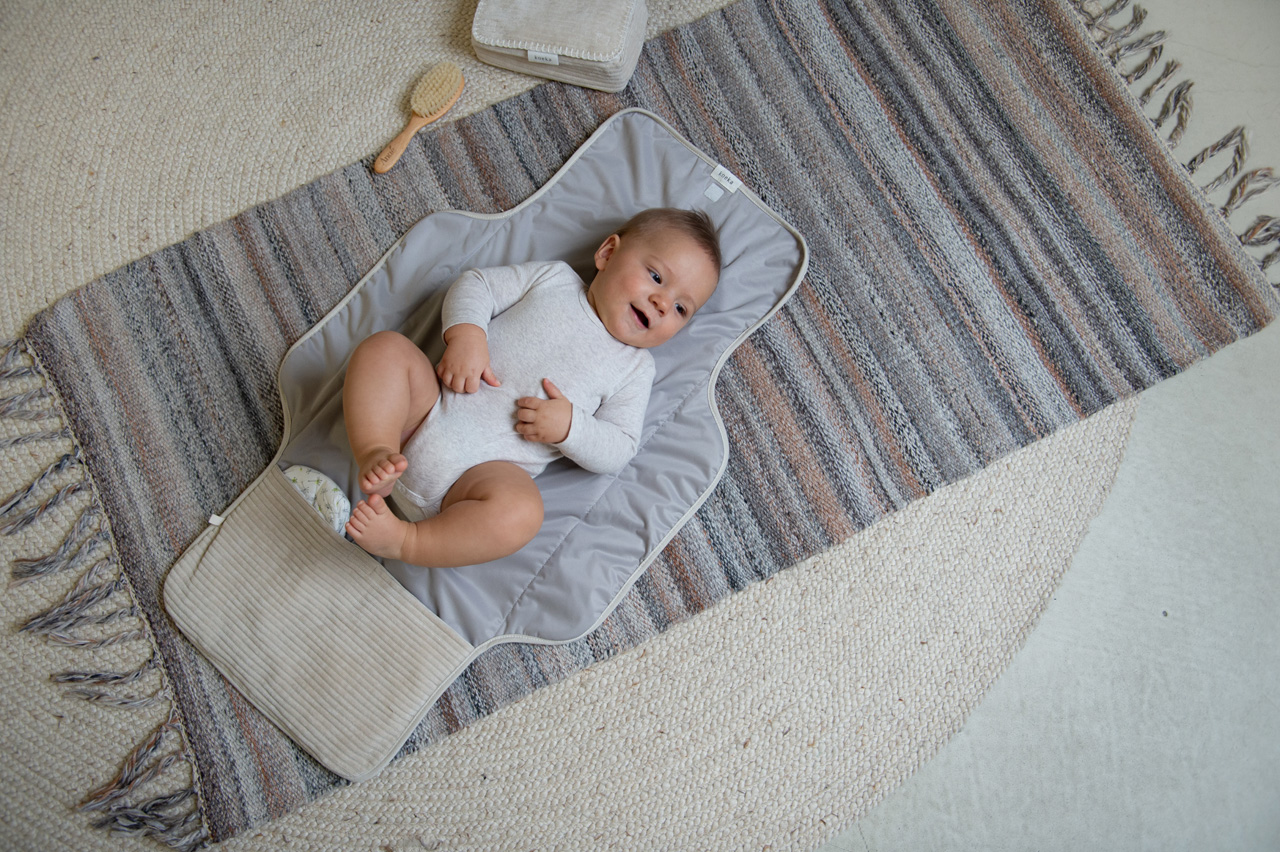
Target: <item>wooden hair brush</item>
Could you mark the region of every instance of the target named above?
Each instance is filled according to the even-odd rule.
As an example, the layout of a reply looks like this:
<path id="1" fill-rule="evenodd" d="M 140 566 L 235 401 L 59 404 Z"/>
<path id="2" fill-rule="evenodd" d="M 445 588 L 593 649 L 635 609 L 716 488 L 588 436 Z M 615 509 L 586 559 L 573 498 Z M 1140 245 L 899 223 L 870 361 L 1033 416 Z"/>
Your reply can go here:
<path id="1" fill-rule="evenodd" d="M 374 171 L 380 174 L 386 172 L 397 163 L 413 136 L 423 127 L 441 117 L 456 103 L 464 88 L 464 79 L 460 69 L 451 62 L 443 62 L 431 68 L 417 83 L 410 98 L 410 104 L 413 114 L 403 131 L 390 142 L 374 161 Z"/>

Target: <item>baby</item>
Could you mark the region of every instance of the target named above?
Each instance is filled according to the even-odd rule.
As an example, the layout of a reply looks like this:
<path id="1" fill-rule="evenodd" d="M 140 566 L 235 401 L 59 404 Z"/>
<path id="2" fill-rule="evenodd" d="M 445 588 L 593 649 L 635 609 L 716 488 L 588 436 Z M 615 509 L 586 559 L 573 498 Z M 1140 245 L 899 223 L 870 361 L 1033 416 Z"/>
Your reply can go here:
<path id="1" fill-rule="evenodd" d="M 465 272 L 451 287 L 443 304 L 445 350 L 437 366 L 408 338 L 389 330 L 369 336 L 353 352 L 345 378 L 343 406 L 347 432 L 367 500 L 358 502 L 345 529 L 369 553 L 423 566 L 453 567 L 487 562 L 516 552 L 535 536 L 543 521 L 542 499 L 532 477 L 561 454 L 592 472 L 618 472 L 636 453 L 655 370 L 650 349 L 672 338 L 710 298 L 718 282 L 721 260 L 716 231 L 705 214 L 669 208 L 643 210 L 603 241 L 594 254 L 596 273 L 589 286 L 564 262 L 540 262 Z M 389 496 L 408 521 L 391 513 Z"/>

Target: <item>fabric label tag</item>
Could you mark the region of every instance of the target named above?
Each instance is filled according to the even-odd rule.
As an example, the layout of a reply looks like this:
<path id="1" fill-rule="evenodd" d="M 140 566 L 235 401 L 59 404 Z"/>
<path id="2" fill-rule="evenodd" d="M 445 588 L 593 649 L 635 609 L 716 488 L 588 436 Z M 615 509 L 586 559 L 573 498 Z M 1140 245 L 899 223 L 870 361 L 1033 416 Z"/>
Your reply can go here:
<path id="1" fill-rule="evenodd" d="M 559 65 L 559 55 L 555 53 L 536 51 L 531 49 L 527 51 L 528 59 L 531 62 L 549 65 Z"/>
<path id="2" fill-rule="evenodd" d="M 735 192 L 740 188 L 742 184 L 741 180 L 731 173 L 728 169 L 721 165 L 717 165 L 711 176 L 722 186 L 731 193 Z"/>

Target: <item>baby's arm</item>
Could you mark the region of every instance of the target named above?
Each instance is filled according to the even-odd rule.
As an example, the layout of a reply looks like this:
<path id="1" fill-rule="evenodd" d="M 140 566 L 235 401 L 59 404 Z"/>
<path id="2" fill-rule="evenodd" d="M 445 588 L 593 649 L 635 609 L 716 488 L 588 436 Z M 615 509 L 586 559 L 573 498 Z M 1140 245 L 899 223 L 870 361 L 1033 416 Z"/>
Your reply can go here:
<path id="1" fill-rule="evenodd" d="M 458 393 L 475 393 L 483 382 L 495 387 L 501 384 L 490 365 L 487 337 L 488 323 L 492 318 L 518 302 L 547 273 L 548 265 L 543 262 L 513 266 L 466 270 L 451 286 L 443 302 L 442 311 L 446 349 L 437 368 L 437 374 L 442 384 Z"/>
<path id="2" fill-rule="evenodd" d="M 634 457 L 638 448 L 654 374 L 653 361 L 647 360 L 637 367 L 618 391 L 604 401 L 594 413 L 573 404 L 556 391 L 557 399 L 522 398 L 518 403 L 519 407 L 517 429 L 529 439 L 537 441 L 522 427 L 525 423 L 536 424 L 532 429 L 542 430 L 545 416 L 547 437 L 565 436 L 558 441 L 550 440 L 565 456 L 585 469 L 597 473 L 617 473 Z M 549 396 L 554 385 L 544 380 Z M 524 415 L 525 410 L 531 410 L 533 415 Z M 567 413 L 569 420 L 561 420 Z"/>

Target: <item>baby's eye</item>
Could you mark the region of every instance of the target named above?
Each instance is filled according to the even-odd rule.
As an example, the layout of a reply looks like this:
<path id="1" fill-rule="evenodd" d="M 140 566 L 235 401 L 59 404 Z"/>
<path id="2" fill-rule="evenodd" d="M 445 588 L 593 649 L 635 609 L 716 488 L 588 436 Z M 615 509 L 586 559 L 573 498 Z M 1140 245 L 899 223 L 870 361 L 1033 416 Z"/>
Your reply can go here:
<path id="1" fill-rule="evenodd" d="M 662 282 L 661 275 L 656 271 L 650 269 L 650 275 L 652 279 L 655 283 L 661 284 Z"/>
<path id="2" fill-rule="evenodd" d="M 688 312 L 687 308 L 681 304 L 677 304 L 676 308 L 679 315 L 682 316 L 687 316 Z"/>

